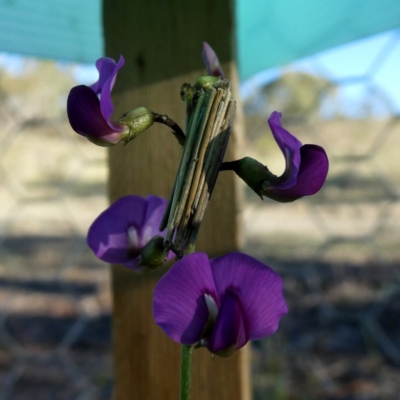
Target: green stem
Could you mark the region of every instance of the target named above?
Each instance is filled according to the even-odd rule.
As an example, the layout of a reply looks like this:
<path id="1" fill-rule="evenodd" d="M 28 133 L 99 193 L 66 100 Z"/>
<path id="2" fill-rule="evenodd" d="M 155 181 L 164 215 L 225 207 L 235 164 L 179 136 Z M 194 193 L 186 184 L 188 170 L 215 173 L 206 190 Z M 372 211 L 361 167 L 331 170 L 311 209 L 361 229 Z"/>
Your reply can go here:
<path id="1" fill-rule="evenodd" d="M 191 369 L 192 353 L 193 347 L 191 346 L 182 345 L 181 352 L 181 365 L 180 388 L 180 400 L 190 400 L 191 375 Z"/>

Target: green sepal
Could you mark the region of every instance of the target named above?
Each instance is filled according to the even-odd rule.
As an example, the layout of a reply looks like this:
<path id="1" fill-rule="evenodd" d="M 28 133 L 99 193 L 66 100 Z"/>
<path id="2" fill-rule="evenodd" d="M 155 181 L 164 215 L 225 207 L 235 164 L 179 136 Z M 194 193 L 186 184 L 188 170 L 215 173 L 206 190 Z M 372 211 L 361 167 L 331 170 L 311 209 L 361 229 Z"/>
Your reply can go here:
<path id="1" fill-rule="evenodd" d="M 267 182 L 273 182 L 277 180 L 277 177 L 269 171 L 267 167 L 258 161 L 250 157 L 245 157 L 245 158 L 232 162 L 225 164 L 229 165 L 229 169 L 234 170 L 237 175 L 257 194 L 258 194 L 262 200 L 265 194 L 265 186 Z"/>
<path id="2" fill-rule="evenodd" d="M 162 265 L 164 261 L 164 238 L 160 236 L 155 236 L 147 243 L 141 251 L 141 255 L 140 260 L 138 264 L 139 267 L 143 267 L 148 268 L 152 270 Z"/>
<path id="3" fill-rule="evenodd" d="M 122 116 L 119 121 L 120 124 L 125 126 L 129 129 L 122 135 L 121 141 L 127 143 L 137 137 L 141 133 L 147 129 L 152 125 L 154 121 L 154 117 L 153 112 L 145 107 L 140 107 L 130 111 Z"/>

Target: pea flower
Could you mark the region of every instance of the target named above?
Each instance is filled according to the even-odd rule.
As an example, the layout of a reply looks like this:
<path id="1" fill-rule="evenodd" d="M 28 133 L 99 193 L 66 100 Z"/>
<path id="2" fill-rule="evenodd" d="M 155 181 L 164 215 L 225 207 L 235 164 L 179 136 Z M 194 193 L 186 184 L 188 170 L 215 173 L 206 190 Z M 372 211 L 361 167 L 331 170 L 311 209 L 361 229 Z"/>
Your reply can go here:
<path id="1" fill-rule="evenodd" d="M 178 261 L 157 284 L 154 292 L 153 313 L 156 322 L 171 339 L 182 344 L 204 346 L 212 353 L 224 357 L 228 356 L 251 340 L 256 340 L 273 334 L 277 329 L 280 318 L 288 311 L 282 293 L 283 282 L 279 275 L 266 265 L 247 255 L 240 253 L 229 253 L 224 256 L 210 260 L 205 253 L 192 253 Z"/>
<path id="2" fill-rule="evenodd" d="M 69 94 L 67 102 L 67 113 L 71 127 L 79 134 L 86 137 L 96 144 L 103 146 L 110 146 L 119 142 L 123 139 L 126 128 L 122 125 L 113 123 L 110 119 L 113 113 L 114 109 L 111 98 L 111 94 L 118 72 L 124 64 L 124 58 L 121 56 L 117 64 L 112 58 L 105 57 L 98 59 L 96 63 L 96 67 L 99 73 L 99 80 L 90 86 L 80 85 L 72 88 Z"/>
<path id="3" fill-rule="evenodd" d="M 131 269 L 140 270 L 142 266 L 156 267 L 162 263 L 164 250 L 162 233 L 158 229 L 168 202 L 164 199 L 156 196 L 149 196 L 145 199 L 139 196 L 131 195 L 120 198 L 102 213 L 93 223 L 89 229 L 87 240 L 88 245 L 99 259 L 107 263 L 122 264 Z"/>
<path id="4" fill-rule="evenodd" d="M 218 58 L 216 54 L 212 48 L 207 42 L 203 42 L 203 48 L 202 55 L 203 61 L 206 67 L 207 75 L 217 77 L 221 77 L 221 79 L 225 79 L 225 76 L 221 66 Z"/>
<path id="5" fill-rule="evenodd" d="M 329 167 L 329 162 L 325 151 L 322 147 L 312 144 L 308 144 L 304 145 L 281 125 L 281 113 L 277 112 L 273 112 L 268 121 L 272 133 L 285 159 L 286 165 L 285 169 L 282 175 L 278 177 L 271 173 L 268 168 L 253 158 L 247 157 L 236 161 L 225 163 L 220 170 L 234 170 L 262 199 L 264 195 L 279 202 L 291 202 L 301 197 L 315 194 L 320 190 L 326 179 Z"/>

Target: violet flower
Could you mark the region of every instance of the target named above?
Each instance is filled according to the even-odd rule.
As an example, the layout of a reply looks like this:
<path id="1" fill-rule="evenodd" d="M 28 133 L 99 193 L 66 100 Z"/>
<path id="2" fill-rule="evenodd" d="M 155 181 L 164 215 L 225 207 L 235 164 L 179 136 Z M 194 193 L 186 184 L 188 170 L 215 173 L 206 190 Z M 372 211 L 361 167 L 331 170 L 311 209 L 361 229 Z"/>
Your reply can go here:
<path id="1" fill-rule="evenodd" d="M 221 79 L 225 79 L 225 76 L 221 66 L 218 58 L 216 54 L 212 48 L 207 42 L 203 42 L 203 48 L 202 55 L 203 61 L 206 67 L 207 74 L 208 76 L 221 77 Z"/>
<path id="2" fill-rule="evenodd" d="M 206 346 L 211 353 L 224 357 L 228 356 L 251 340 L 256 340 L 273 334 L 277 329 L 280 318 L 288 311 L 282 293 L 283 282 L 279 275 L 270 268 L 250 256 L 240 253 L 230 253 L 224 256 L 210 260 L 205 253 L 192 253 L 177 262 L 158 283 L 154 291 L 153 313 L 156 322 L 171 339 L 185 345 L 193 345 Z"/>
<path id="3" fill-rule="evenodd" d="M 98 59 L 96 63 L 96 67 L 99 73 L 99 80 L 90 86 L 80 85 L 72 88 L 69 94 L 67 102 L 67 113 L 71 127 L 79 134 L 86 137 L 91 141 L 98 145 L 105 146 L 110 146 L 119 143 L 123 138 L 126 127 L 120 124 L 113 123 L 110 119 L 113 113 L 114 109 L 111 98 L 111 92 L 115 82 L 118 72 L 124 64 L 124 58 L 121 56 L 117 64 L 112 58 L 105 57 Z"/>
<path id="4" fill-rule="evenodd" d="M 87 240 L 89 246 L 97 257 L 104 262 L 116 264 L 122 264 L 131 269 L 139 270 L 142 263 L 142 257 L 143 251 L 148 244 L 163 235 L 158 229 L 168 202 L 164 199 L 156 196 L 149 196 L 145 199 L 134 195 L 129 195 L 121 198 L 115 202 L 98 217 L 93 223 L 89 229 Z M 159 249 L 159 253 L 163 253 L 162 240 L 161 243 L 157 242 L 155 244 Z"/>
<path id="5" fill-rule="evenodd" d="M 293 201 L 301 197 L 315 194 L 320 190 L 326 179 L 329 167 L 329 162 L 325 151 L 322 147 L 312 144 L 307 144 L 303 145 L 295 136 L 282 127 L 280 119 L 282 114 L 277 112 L 273 112 L 268 121 L 270 128 L 275 139 L 285 158 L 286 164 L 285 170 L 280 177 L 272 177 L 266 180 L 262 184 L 262 194 L 272 199 L 283 202 Z"/>
<path id="6" fill-rule="evenodd" d="M 271 130 L 275 140 L 285 158 L 286 165 L 285 170 L 282 175 L 278 177 L 271 173 L 268 168 L 253 158 L 247 157 L 236 161 L 224 163 L 220 170 L 234 170 L 261 198 L 265 196 L 280 202 L 290 202 L 302 197 L 312 195 L 316 193 L 320 190 L 326 179 L 329 167 L 329 162 L 325 150 L 321 147 L 317 145 L 309 144 L 304 145 L 281 125 L 281 113 L 273 112 L 268 121 Z"/>

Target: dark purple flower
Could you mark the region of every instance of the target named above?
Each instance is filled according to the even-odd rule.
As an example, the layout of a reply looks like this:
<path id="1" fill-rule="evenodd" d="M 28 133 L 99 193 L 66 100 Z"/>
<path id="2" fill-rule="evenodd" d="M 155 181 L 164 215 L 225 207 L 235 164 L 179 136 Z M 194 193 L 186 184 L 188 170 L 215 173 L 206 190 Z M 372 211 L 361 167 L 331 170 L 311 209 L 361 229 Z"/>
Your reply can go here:
<path id="1" fill-rule="evenodd" d="M 162 234 L 158 229 L 168 202 L 164 199 L 156 196 L 149 196 L 145 199 L 134 195 L 129 195 L 121 198 L 115 202 L 98 217 L 93 223 L 89 229 L 87 240 L 88 245 L 99 259 L 108 263 L 118 264 L 122 264 L 132 269 L 139 269 L 139 265 L 143 248 L 154 237 Z"/>
<path id="2" fill-rule="evenodd" d="M 320 190 L 326 179 L 329 167 L 328 159 L 325 151 L 321 146 L 310 144 L 303 145 L 300 141 L 288 131 L 282 127 L 280 119 L 282 114 L 278 112 L 273 112 L 268 121 L 270 128 L 275 139 L 285 158 L 286 164 L 285 171 L 279 178 L 272 175 L 269 179 L 265 179 L 262 184 L 262 194 L 272 199 L 283 202 L 289 202 L 301 197 L 315 194 Z"/>
<path id="3" fill-rule="evenodd" d="M 227 162 L 222 165 L 221 170 L 232 170 L 245 181 L 247 185 L 251 188 L 262 198 L 265 196 L 280 202 L 291 202 L 301 197 L 315 194 L 320 190 L 326 179 L 329 166 L 328 158 L 324 149 L 318 145 L 308 144 L 304 145 L 295 137 L 289 132 L 283 128 L 280 121 L 281 113 L 273 112 L 268 120 L 270 128 L 277 143 L 285 158 L 286 164 L 285 170 L 282 175 L 278 177 L 271 173 L 268 168 L 258 161 L 252 158 L 248 157 L 231 162 Z"/>
<path id="4" fill-rule="evenodd" d="M 217 77 L 221 77 L 221 79 L 225 79 L 225 76 L 217 56 L 213 49 L 211 47 L 207 42 L 203 42 L 203 48 L 202 55 L 203 61 L 206 67 L 207 75 Z"/>
<path id="5" fill-rule="evenodd" d="M 72 88 L 69 94 L 67 102 L 67 113 L 71 127 L 79 134 L 84 136 L 96 144 L 103 146 L 110 146 L 121 141 L 124 135 L 125 126 L 111 122 L 110 119 L 113 113 L 114 109 L 111 99 L 111 92 L 115 82 L 118 72 L 124 64 L 124 58 L 121 56 L 117 64 L 113 59 L 106 57 L 101 58 L 97 60 L 96 65 L 99 74 L 99 78 L 97 82 L 90 86 L 80 85 Z"/>
<path id="6" fill-rule="evenodd" d="M 228 356 L 251 340 L 256 340 L 273 334 L 277 329 L 280 318 L 288 312 L 282 293 L 283 282 L 279 275 L 270 268 L 250 256 L 240 253 L 230 253 L 225 256 L 209 260 L 205 253 L 192 253 L 176 263 L 158 283 L 154 291 L 153 313 L 156 322 L 172 340 L 187 345 L 197 344 L 207 347 L 210 352 L 222 356 Z"/>

